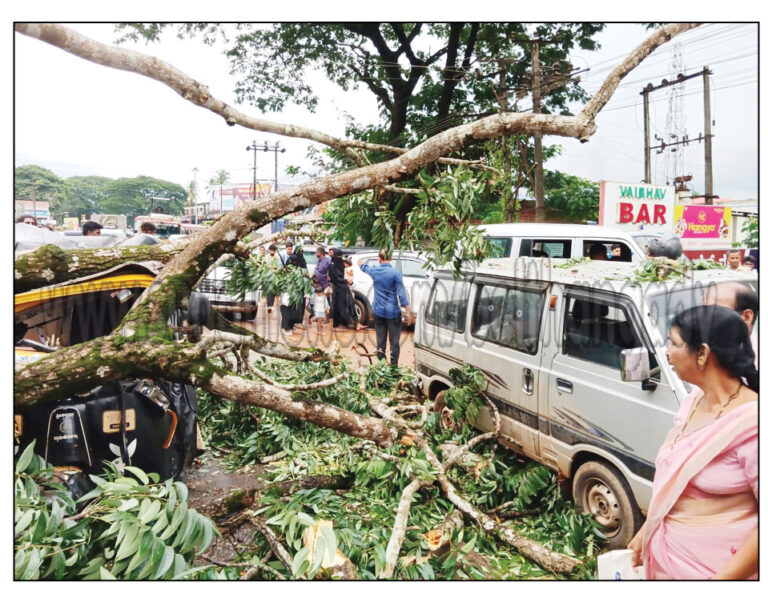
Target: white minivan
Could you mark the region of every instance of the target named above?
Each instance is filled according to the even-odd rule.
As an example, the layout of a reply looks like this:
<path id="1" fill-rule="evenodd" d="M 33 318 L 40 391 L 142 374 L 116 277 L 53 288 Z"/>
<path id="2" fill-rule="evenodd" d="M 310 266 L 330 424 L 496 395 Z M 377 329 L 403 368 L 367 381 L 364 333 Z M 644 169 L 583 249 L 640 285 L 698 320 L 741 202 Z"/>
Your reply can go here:
<path id="1" fill-rule="evenodd" d="M 634 264 L 600 260 L 574 265 L 563 259 L 490 259 L 456 280 L 451 270 L 436 271 L 424 313 L 415 328 L 415 367 L 426 395 L 435 401 L 435 411 L 443 411 L 445 391 L 452 385 L 449 370 L 466 364 L 482 372 L 487 382 L 486 394 L 501 414 L 501 443 L 571 479 L 574 499 L 602 525 L 610 548 L 625 547 L 638 528 L 651 498 L 655 456 L 672 424 L 672 418 L 689 391 L 670 367 L 664 353 L 670 319 L 685 308 L 701 304 L 709 284 L 738 279 L 757 291 L 757 275 L 723 270 L 694 271 L 688 281 L 631 283 Z M 639 354 L 646 365 L 644 378 L 633 382 L 623 361 Z M 491 414 L 484 407 L 473 423 L 482 430 L 492 430 Z"/>
<path id="2" fill-rule="evenodd" d="M 621 251 L 616 260 L 637 263 L 645 259 L 645 245 L 657 234 L 641 231 L 630 231 L 601 226 L 576 224 L 540 223 L 507 223 L 484 225 L 479 227 L 491 248 L 491 258 L 516 257 L 545 257 L 566 259 L 588 257 L 590 249 L 593 245 L 604 245 L 609 257 L 615 245 Z"/>

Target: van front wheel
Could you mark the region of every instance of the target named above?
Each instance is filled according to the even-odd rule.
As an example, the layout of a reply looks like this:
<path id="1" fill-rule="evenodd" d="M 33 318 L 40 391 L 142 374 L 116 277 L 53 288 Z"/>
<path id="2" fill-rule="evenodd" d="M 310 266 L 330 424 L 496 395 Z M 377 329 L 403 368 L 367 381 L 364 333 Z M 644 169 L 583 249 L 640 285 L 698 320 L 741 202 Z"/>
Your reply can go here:
<path id="1" fill-rule="evenodd" d="M 573 478 L 573 495 L 576 502 L 583 511 L 593 515 L 607 539 L 607 546 L 611 549 L 624 549 L 641 525 L 641 515 L 627 482 L 618 470 L 610 464 L 597 461 L 588 461 L 579 468 Z"/>

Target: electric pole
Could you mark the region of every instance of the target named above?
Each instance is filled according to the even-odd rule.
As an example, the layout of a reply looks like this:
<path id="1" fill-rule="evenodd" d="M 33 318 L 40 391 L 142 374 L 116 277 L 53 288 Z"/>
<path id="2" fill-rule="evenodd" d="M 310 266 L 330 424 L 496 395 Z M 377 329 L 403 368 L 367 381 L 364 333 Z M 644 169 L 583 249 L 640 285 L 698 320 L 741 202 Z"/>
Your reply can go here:
<path id="1" fill-rule="evenodd" d="M 645 129 L 645 182 L 651 185 L 650 149 L 656 149 L 659 155 L 668 148 L 680 145 L 687 145 L 692 141 L 704 141 L 705 155 L 705 204 L 712 205 L 714 197 L 712 183 L 712 165 L 711 142 L 712 138 L 711 129 L 709 77 L 713 72 L 707 67 L 703 67 L 702 71 L 688 75 L 678 74 L 676 78 L 672 80 L 663 79 L 660 85 L 655 86 L 650 83 L 640 92 L 643 98 Z M 649 93 L 673 85 L 679 84 L 702 75 L 704 84 L 704 102 L 705 134 L 699 134 L 697 139 L 689 139 L 687 135 L 683 136 L 682 140 L 668 143 L 661 138 L 656 137 L 661 143 L 656 146 L 650 146 L 649 119 Z"/>
<path id="2" fill-rule="evenodd" d="M 543 222 L 545 218 L 543 187 L 543 166 L 541 133 L 537 132 L 533 134 L 534 140 L 534 155 L 535 167 L 534 180 L 535 210 L 536 222 Z M 532 48 L 532 81 L 533 103 L 533 113 L 538 115 L 541 111 L 541 75 L 539 57 L 539 40 L 531 40 Z"/>
<path id="3" fill-rule="evenodd" d="M 194 172 L 194 216 L 193 220 L 194 224 L 198 224 L 197 208 L 198 204 L 197 197 L 197 174 L 199 169 L 197 167 L 193 167 L 192 171 Z"/>
<path id="4" fill-rule="evenodd" d="M 277 141 L 274 146 L 270 147 L 268 141 L 265 141 L 263 147 L 264 152 L 274 152 L 274 184 L 273 191 L 277 192 L 278 186 L 278 153 L 283 153 L 286 151 L 285 148 L 279 148 L 280 143 L 281 142 Z"/>
<path id="5" fill-rule="evenodd" d="M 713 205 L 712 157 L 710 101 L 710 97 L 709 76 L 712 72 L 705 66 L 703 70 L 704 104 L 705 136 L 704 140 L 705 158 L 705 205 Z"/>
<path id="6" fill-rule="evenodd" d="M 252 200 L 256 199 L 257 169 L 257 150 L 260 149 L 255 139 L 252 144 L 246 147 L 247 152 L 253 150 L 253 158 L 254 156 L 253 165 L 253 183 Z"/>

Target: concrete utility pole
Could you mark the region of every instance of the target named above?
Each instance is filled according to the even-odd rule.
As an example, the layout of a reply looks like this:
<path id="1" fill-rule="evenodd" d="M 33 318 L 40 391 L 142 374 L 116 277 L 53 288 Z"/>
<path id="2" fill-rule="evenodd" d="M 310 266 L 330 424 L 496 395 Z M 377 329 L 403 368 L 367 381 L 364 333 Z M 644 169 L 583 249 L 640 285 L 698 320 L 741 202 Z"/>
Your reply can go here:
<path id="1" fill-rule="evenodd" d="M 193 220 L 194 224 L 198 224 L 197 208 L 198 204 L 197 197 L 197 174 L 199 169 L 197 167 L 193 167 L 195 185 L 194 192 L 194 216 Z"/>
<path id="2" fill-rule="evenodd" d="M 651 184 L 651 165 L 650 130 L 649 96 L 649 93 L 643 93 L 644 125 L 644 160 L 645 164 L 644 183 Z M 648 90 L 648 87 L 652 87 L 649 83 L 649 86 L 644 89 L 644 91 Z"/>
<path id="3" fill-rule="evenodd" d="M 254 152 L 253 169 L 253 182 L 252 199 L 256 198 L 257 171 L 257 150 L 260 149 L 255 139 L 252 144 L 246 147 L 247 152 L 252 150 Z"/>
<path id="4" fill-rule="evenodd" d="M 710 99 L 709 76 L 712 72 L 705 66 L 702 72 L 703 76 L 704 96 L 704 105 L 705 135 L 704 139 L 705 155 L 705 205 L 713 205 L 712 157 Z"/>
<path id="5" fill-rule="evenodd" d="M 281 142 L 277 141 L 274 146 L 270 147 L 268 141 L 264 141 L 263 152 L 270 152 L 270 151 L 274 153 L 274 186 L 273 191 L 277 192 L 278 186 L 278 153 L 283 153 L 286 151 L 285 148 L 279 148 L 280 143 Z"/>
<path id="6" fill-rule="evenodd" d="M 535 210 L 536 222 L 543 222 L 545 218 L 543 187 L 543 172 L 542 141 L 541 134 L 537 132 L 533 134 L 534 140 L 534 155 L 535 167 L 534 180 Z M 538 115 L 541 111 L 541 74 L 539 58 L 539 40 L 531 40 L 532 48 L 532 81 L 533 103 L 533 113 Z"/>

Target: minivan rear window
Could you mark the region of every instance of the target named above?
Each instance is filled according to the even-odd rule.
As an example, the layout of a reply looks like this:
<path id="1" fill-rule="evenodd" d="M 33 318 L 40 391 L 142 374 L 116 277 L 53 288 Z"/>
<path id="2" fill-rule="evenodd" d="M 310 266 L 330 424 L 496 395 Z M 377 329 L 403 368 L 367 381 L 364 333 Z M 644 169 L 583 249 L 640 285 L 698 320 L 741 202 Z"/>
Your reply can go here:
<path id="1" fill-rule="evenodd" d="M 463 333 L 464 331 L 467 311 L 470 283 L 466 281 L 458 281 L 450 279 L 436 279 L 431 291 L 426 316 L 426 321 L 433 325 Z"/>

